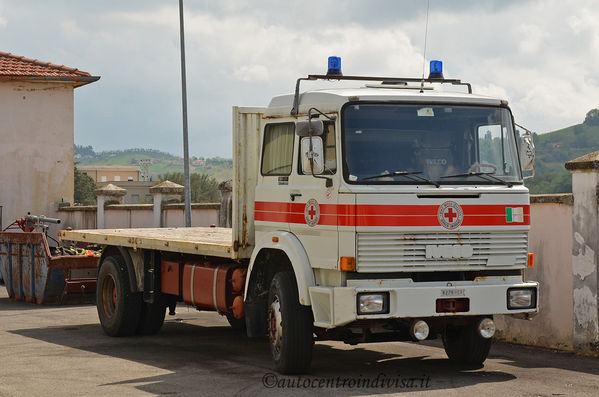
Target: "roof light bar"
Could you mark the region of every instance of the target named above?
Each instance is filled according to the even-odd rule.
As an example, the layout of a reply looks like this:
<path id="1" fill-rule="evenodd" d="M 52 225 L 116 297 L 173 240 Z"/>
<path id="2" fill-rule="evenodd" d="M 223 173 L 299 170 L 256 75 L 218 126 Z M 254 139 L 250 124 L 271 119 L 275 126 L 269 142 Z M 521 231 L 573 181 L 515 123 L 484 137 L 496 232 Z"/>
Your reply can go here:
<path id="1" fill-rule="evenodd" d="M 458 85 L 466 86 L 469 94 L 472 94 L 472 88 L 470 83 L 463 82 L 458 79 L 444 79 L 442 72 L 442 61 L 434 60 L 430 62 L 430 73 L 428 79 L 416 78 L 377 77 L 369 76 L 344 76 L 341 72 L 341 58 L 336 56 L 332 56 L 328 58 L 328 70 L 326 75 L 309 75 L 306 77 L 297 79 L 293 104 L 290 114 L 295 117 L 299 111 L 300 82 L 303 80 L 344 80 L 367 81 L 379 81 L 389 83 L 401 82 L 406 83 L 412 82 L 421 83 L 425 82 Z"/>
<path id="2" fill-rule="evenodd" d="M 330 56 L 328 59 L 328 65 L 327 76 L 342 76 L 341 65 L 341 58 L 337 56 Z"/>
<path id="3" fill-rule="evenodd" d="M 436 60 L 431 60 L 430 63 L 430 70 L 429 74 L 428 79 L 444 79 L 443 74 L 442 61 Z"/>

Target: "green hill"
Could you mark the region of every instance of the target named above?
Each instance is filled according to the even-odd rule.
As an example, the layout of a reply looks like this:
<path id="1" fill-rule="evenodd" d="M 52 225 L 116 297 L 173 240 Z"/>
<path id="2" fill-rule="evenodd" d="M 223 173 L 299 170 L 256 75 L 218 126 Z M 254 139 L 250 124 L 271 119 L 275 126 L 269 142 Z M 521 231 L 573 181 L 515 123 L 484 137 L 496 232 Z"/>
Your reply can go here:
<path id="1" fill-rule="evenodd" d="M 148 170 L 153 179 L 157 180 L 160 175 L 171 173 L 183 172 L 184 166 L 183 158 L 175 155 L 157 150 L 149 149 L 132 149 L 111 151 L 95 152 L 91 146 L 83 146 L 75 145 L 75 161 L 81 164 L 101 164 L 124 165 L 134 165 L 138 164 L 139 160 L 152 160 Z M 232 178 L 232 160 L 218 157 L 210 158 L 198 158 L 192 155 L 191 160 L 190 173 L 204 174 L 213 177 L 218 181 L 224 181 Z"/>
<path id="2" fill-rule="evenodd" d="M 564 164 L 568 161 L 599 149 L 599 109 L 589 111 L 583 123 L 541 135 L 534 134 L 534 140 L 536 152 L 535 165 L 535 177 L 526 181 L 526 185 L 530 188 L 531 193 L 566 193 L 571 192 L 571 175 L 564 169 Z"/>
<path id="3" fill-rule="evenodd" d="M 533 194 L 548 193 L 566 193 L 571 192 L 571 176 L 564 168 L 565 162 L 591 152 L 599 150 L 599 109 L 594 109 L 588 112 L 583 123 L 540 135 L 534 134 L 534 141 L 536 149 L 535 170 L 535 178 L 526 180 L 526 184 Z M 138 164 L 138 160 L 145 159 L 153 160 L 149 170 L 153 178 L 170 173 L 183 172 L 183 158 L 167 153 L 150 149 L 133 149 L 114 151 L 95 152 L 91 146 L 81 146 L 75 145 L 75 160 L 82 164 Z M 192 165 L 190 169 L 191 173 L 205 174 L 220 181 L 232 179 L 232 160 L 219 158 L 200 158 L 192 157 Z"/>

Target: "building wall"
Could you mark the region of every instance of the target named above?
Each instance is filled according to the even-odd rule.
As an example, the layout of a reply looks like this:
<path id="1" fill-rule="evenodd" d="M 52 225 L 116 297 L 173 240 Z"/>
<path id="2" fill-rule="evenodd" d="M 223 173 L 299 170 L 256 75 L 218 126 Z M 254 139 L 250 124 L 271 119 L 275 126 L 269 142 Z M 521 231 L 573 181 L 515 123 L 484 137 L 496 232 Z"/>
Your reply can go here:
<path id="1" fill-rule="evenodd" d="M 572 261 L 572 208 L 571 195 L 533 197 L 531 207 L 531 229 L 529 237 L 529 251 L 535 253 L 535 267 L 525 270 L 525 280 L 538 281 L 540 285 L 539 296 L 539 313 L 531 320 L 516 319 L 508 316 L 496 316 L 497 331 L 498 338 L 510 342 L 568 350 L 573 349 L 573 284 Z"/>
<path id="2" fill-rule="evenodd" d="M 0 135 L 2 139 L 0 146 L 0 156 L 2 163 L 0 170 L 0 206 L 3 206 L 3 226 L 6 226 L 17 218 L 23 217 L 28 212 L 37 215 L 55 216 L 56 203 L 63 201 L 72 203 L 74 194 L 73 147 L 74 138 L 73 125 L 74 109 L 72 84 L 61 83 L 0 82 Z"/>
<path id="3" fill-rule="evenodd" d="M 83 173 L 87 175 L 93 179 L 96 183 L 105 182 L 111 182 L 134 181 L 139 181 L 140 177 L 140 170 L 138 169 L 133 170 L 121 169 L 94 169 L 93 166 L 83 165 L 78 165 L 78 169 Z"/>

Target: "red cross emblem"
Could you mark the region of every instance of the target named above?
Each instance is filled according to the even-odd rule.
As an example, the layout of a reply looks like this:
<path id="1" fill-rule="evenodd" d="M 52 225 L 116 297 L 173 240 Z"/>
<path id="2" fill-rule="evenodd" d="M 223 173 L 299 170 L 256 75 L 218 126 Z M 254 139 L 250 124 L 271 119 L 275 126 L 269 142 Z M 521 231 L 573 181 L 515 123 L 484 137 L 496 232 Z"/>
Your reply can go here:
<path id="1" fill-rule="evenodd" d="M 458 216 L 456 215 L 458 214 L 454 213 L 453 208 L 449 207 L 445 212 L 443 215 L 450 223 L 452 223 L 454 218 Z"/>
<path id="2" fill-rule="evenodd" d="M 306 203 L 304 212 L 305 220 L 307 225 L 312 227 L 318 224 L 320 216 L 320 210 L 318 202 L 314 199 L 311 199 Z"/>
<path id="3" fill-rule="evenodd" d="M 316 215 L 316 212 L 313 205 L 311 206 L 310 207 L 310 211 L 309 209 L 308 213 L 310 217 L 310 220 L 313 220 L 315 215 Z"/>
<path id="4" fill-rule="evenodd" d="M 459 204 L 455 202 L 451 201 L 446 201 L 439 207 L 437 215 L 439 223 L 446 229 L 454 229 L 458 228 L 461 224 L 463 220 L 463 211 Z"/>

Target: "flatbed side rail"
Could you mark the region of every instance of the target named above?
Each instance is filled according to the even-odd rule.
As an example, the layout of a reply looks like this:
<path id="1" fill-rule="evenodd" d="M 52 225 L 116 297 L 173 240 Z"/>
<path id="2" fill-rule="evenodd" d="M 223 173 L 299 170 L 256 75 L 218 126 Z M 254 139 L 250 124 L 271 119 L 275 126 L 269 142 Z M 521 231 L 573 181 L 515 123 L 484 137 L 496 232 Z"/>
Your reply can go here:
<path id="1" fill-rule="evenodd" d="M 228 228 L 194 227 L 190 228 L 150 228 L 126 229 L 64 230 L 59 232 L 59 239 L 63 241 L 71 241 L 91 243 L 105 246 L 106 245 L 125 247 L 136 249 L 144 249 L 219 257 L 233 259 L 240 259 L 238 252 L 233 249 L 232 236 L 232 229 Z"/>

